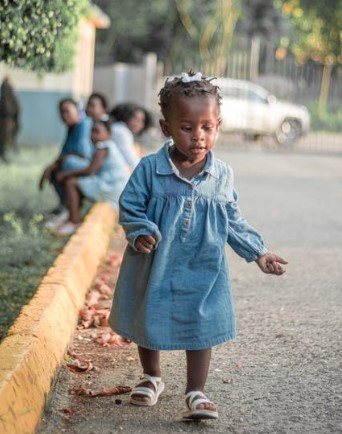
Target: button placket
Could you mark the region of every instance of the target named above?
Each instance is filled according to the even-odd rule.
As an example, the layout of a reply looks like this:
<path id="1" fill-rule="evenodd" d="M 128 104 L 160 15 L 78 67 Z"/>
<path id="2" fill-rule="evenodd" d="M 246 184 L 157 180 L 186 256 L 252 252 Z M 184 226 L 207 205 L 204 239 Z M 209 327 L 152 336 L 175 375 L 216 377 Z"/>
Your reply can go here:
<path id="1" fill-rule="evenodd" d="M 192 209 L 193 209 L 193 185 L 189 183 L 188 188 L 189 190 L 187 195 L 184 200 L 185 200 L 184 206 L 182 226 L 182 233 L 181 237 L 182 241 L 184 241 L 188 232 L 190 226 Z"/>

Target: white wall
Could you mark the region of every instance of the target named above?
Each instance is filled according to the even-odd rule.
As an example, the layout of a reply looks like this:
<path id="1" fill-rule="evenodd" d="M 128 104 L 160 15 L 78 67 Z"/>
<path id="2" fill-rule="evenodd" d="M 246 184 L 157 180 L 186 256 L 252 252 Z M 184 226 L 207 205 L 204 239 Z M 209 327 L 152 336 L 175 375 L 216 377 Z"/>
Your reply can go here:
<path id="1" fill-rule="evenodd" d="M 121 102 L 134 102 L 142 105 L 148 109 L 154 109 L 157 91 L 158 72 L 157 61 L 157 57 L 153 52 L 146 55 L 143 63 L 138 65 L 134 64 L 118 63 L 109 66 L 95 67 L 93 87 L 94 92 L 100 92 L 106 95 L 111 106 Z"/>

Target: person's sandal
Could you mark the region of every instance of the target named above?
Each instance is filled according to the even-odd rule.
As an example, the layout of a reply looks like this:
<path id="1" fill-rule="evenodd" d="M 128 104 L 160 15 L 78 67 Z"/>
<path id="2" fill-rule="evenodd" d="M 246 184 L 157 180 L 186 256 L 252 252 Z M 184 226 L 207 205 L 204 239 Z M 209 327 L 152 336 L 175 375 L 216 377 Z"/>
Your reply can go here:
<path id="1" fill-rule="evenodd" d="M 130 397 L 130 403 L 134 405 L 141 406 L 153 406 L 157 403 L 159 396 L 165 388 L 165 384 L 160 377 L 151 376 L 145 373 L 143 375 L 143 380 L 136 385 L 132 390 Z M 144 398 L 148 398 L 148 401 L 138 400 L 134 398 L 134 395 Z M 153 388 L 146 387 L 141 385 L 148 382 L 152 384 Z"/>
<path id="2" fill-rule="evenodd" d="M 199 391 L 189 391 L 185 396 L 185 400 L 188 410 L 183 413 L 183 419 L 190 419 L 194 420 L 205 419 L 218 419 L 218 413 L 216 410 L 202 409 L 197 409 L 198 405 L 203 404 L 211 404 L 215 405 L 211 401 L 207 399 L 203 392 Z"/>

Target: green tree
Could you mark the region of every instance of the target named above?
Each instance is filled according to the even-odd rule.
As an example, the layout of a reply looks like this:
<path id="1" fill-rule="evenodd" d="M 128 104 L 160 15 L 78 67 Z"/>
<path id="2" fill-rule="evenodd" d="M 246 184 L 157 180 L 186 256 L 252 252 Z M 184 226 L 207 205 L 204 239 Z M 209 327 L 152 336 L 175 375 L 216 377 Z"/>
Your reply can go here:
<path id="1" fill-rule="evenodd" d="M 280 36 L 284 30 L 284 20 L 280 11 L 274 5 L 274 0 L 241 0 L 241 13 L 237 27 L 239 34 L 252 38 L 258 38 L 270 40 L 271 39 Z"/>
<path id="2" fill-rule="evenodd" d="M 0 60 L 11 66 L 24 68 L 42 73 L 51 71 L 58 72 L 64 72 L 72 67 L 79 19 L 86 13 L 89 7 L 89 0 L 56 0 L 52 1 L 38 0 L 2 0 L 0 4 L 0 38 L 1 42 L 0 51 Z"/>
<path id="3" fill-rule="evenodd" d="M 137 62 L 141 61 L 145 53 L 151 51 L 155 52 L 160 60 L 165 63 L 165 69 L 168 74 L 185 67 L 203 68 L 208 75 L 212 70 L 222 69 L 227 59 L 227 54 L 234 28 L 239 12 L 239 0 L 174 0 L 170 1 L 162 0 L 128 0 L 124 2 L 120 0 L 94 0 L 110 16 L 112 25 L 109 29 L 99 32 L 97 42 L 97 53 L 102 52 L 102 59 L 97 57 L 98 62 L 112 62 L 116 61 L 131 62 Z"/>
<path id="4" fill-rule="evenodd" d="M 342 40 L 341 36 L 342 20 L 342 0 L 330 0 L 328 5 L 320 0 L 292 0 L 282 1 L 278 0 L 277 3 L 284 15 L 289 20 L 294 32 L 294 34 L 290 42 L 290 48 L 294 54 L 298 62 L 304 63 L 310 60 L 317 62 L 323 65 L 323 76 L 319 103 L 321 111 L 325 110 L 329 93 L 330 79 L 333 68 L 342 63 L 342 53 L 341 48 Z"/>

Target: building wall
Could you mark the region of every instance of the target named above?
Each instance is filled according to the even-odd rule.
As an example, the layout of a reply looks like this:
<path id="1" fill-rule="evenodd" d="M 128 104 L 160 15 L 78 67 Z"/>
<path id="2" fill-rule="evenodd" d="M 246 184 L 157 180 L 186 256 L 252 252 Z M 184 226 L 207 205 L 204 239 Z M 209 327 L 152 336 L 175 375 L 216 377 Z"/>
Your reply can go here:
<path id="1" fill-rule="evenodd" d="M 152 109 L 155 105 L 156 93 L 156 86 L 158 73 L 157 56 L 153 53 L 147 54 L 143 63 L 138 65 L 134 64 L 118 63 L 112 65 L 95 67 L 93 87 L 94 91 L 100 92 L 106 95 L 111 105 L 123 102 L 134 102 L 142 105 L 148 109 Z"/>

